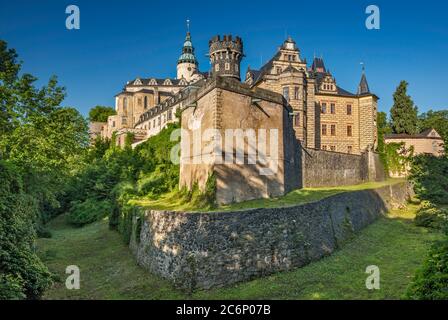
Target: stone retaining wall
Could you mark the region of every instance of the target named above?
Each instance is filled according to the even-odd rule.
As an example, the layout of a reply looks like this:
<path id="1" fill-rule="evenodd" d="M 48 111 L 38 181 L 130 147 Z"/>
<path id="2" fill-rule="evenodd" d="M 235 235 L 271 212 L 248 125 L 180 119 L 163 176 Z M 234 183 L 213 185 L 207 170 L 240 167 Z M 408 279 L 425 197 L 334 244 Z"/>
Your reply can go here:
<path id="1" fill-rule="evenodd" d="M 152 272 L 174 282 L 177 286 L 189 289 L 217 287 L 303 266 L 330 254 L 356 233 L 374 221 L 392 207 L 403 204 L 409 197 L 410 191 L 406 182 L 376 189 L 342 193 L 312 203 L 286 208 L 254 209 L 245 211 L 200 213 L 160 211 L 148 210 L 141 218 L 135 217 L 130 247 L 137 257 L 138 263 Z"/>

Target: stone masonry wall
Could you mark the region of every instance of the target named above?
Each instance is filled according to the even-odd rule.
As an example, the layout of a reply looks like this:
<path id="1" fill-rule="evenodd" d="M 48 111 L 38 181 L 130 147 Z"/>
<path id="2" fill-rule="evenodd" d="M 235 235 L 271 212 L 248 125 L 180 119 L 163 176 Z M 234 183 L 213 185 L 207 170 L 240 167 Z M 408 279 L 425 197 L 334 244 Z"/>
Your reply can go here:
<path id="1" fill-rule="evenodd" d="M 381 181 L 385 179 L 385 173 L 378 154 L 371 152 L 366 152 L 360 155 L 348 154 L 319 150 L 309 149 L 301 149 L 300 154 L 302 166 L 302 187 L 330 187 L 344 185 L 352 185 L 370 181 Z"/>
<path id="2" fill-rule="evenodd" d="M 342 245 L 356 233 L 373 222 L 390 208 L 402 204 L 408 199 L 410 190 L 405 182 L 377 189 L 343 193 L 326 198 L 319 201 L 298 206 L 282 208 L 264 208 L 233 212 L 190 213 L 147 210 L 142 218 L 134 217 L 134 227 L 130 246 L 137 258 L 138 263 L 152 272 L 172 281 L 177 286 L 188 289 L 219 287 L 280 271 L 284 271 L 303 266 L 330 254 Z"/>

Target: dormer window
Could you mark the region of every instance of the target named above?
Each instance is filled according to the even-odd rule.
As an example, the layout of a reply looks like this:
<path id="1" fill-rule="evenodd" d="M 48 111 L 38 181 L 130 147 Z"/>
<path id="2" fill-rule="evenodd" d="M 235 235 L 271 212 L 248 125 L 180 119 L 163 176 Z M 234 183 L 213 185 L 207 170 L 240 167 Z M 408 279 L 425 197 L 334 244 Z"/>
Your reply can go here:
<path id="1" fill-rule="evenodd" d="M 155 79 L 151 79 L 149 83 L 149 85 L 155 86 L 156 84 L 157 86 L 157 81 Z"/>
<path id="2" fill-rule="evenodd" d="M 142 85 L 142 82 L 138 77 L 134 82 L 133 84 L 136 85 Z"/>
<path id="3" fill-rule="evenodd" d="M 164 82 L 164 86 L 165 85 L 171 86 L 172 85 L 172 81 L 171 83 L 170 79 L 166 79 Z"/>

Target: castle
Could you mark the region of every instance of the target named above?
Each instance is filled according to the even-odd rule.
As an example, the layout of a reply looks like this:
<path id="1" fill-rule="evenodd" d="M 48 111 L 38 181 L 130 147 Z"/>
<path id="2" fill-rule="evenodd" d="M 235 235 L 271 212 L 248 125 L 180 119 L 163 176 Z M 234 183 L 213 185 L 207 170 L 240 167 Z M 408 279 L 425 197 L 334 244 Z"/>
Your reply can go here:
<path id="1" fill-rule="evenodd" d="M 280 140 L 273 158 L 272 142 L 268 142 L 266 155 L 271 155 L 267 162 L 255 161 L 252 167 L 244 163 L 223 163 L 216 157 L 221 151 L 204 141 L 195 152 L 181 155 L 180 166 L 180 186 L 190 187 L 196 182 L 203 188 L 211 173 L 217 174 L 217 202 L 224 203 L 280 195 L 294 188 L 318 184 L 310 181 L 321 180 L 323 185 L 334 185 L 370 180 L 368 167 L 375 167 L 368 156 L 361 155 L 375 149 L 377 142 L 376 118 L 378 97 L 370 92 L 364 70 L 356 93 L 352 93 L 339 87 L 334 76 L 325 65 L 322 58 L 315 58 L 310 67 L 303 58 L 297 45 L 291 37 L 287 38 L 273 57 L 258 70 L 248 68 L 243 82 L 240 77 L 240 63 L 244 55 L 242 38 L 227 35 L 213 37 L 209 42 L 209 54 L 211 66 L 209 72 L 200 72 L 191 37 L 188 31 L 177 65 L 177 79 L 139 78 L 127 82 L 123 90 L 115 96 L 116 115 L 109 117 L 107 123 L 93 124 L 93 134 L 99 134 L 106 139 L 116 135 L 117 144 L 124 145 L 126 134 L 133 133 L 134 146 L 157 134 L 169 123 L 178 121 L 177 116 L 181 116 L 182 129 L 193 134 L 199 128 L 193 123 L 200 123 L 199 132 L 204 133 L 208 128 L 220 132 L 230 128 L 253 131 L 256 139 L 261 138 L 259 129 L 276 130 Z M 314 175 L 310 179 L 310 166 L 325 158 L 324 166 L 331 162 L 329 178 Z M 270 176 L 257 174 L 264 168 L 272 166 L 275 159 L 276 170 Z M 214 160 L 203 163 L 194 160 L 206 153 L 213 154 Z M 247 160 L 250 141 L 246 141 L 244 150 L 234 150 L 235 154 L 241 152 Z M 307 156 L 315 155 L 314 159 L 305 163 L 304 149 Z M 225 143 L 236 138 L 230 136 Z M 327 171 L 322 169 L 320 175 Z"/>

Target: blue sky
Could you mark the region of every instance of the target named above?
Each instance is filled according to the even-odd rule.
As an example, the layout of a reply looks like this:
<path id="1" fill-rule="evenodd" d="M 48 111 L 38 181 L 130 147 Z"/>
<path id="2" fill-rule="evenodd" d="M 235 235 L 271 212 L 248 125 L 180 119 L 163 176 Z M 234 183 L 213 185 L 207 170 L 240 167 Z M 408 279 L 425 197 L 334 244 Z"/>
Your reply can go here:
<path id="1" fill-rule="evenodd" d="M 362 0 L 320 1 L 167 1 L 71 0 L 8 1 L 0 0 L 0 38 L 16 49 L 24 63 L 23 70 L 38 77 L 40 86 L 53 74 L 57 75 L 61 84 L 66 86 L 68 95 L 63 105 L 77 107 L 85 116 L 94 105 L 114 105 L 114 97 L 127 81 L 137 77 L 175 77 L 177 61 L 186 31 L 185 20 L 190 18 L 193 41 L 202 72 L 209 69 L 207 56 L 208 40 L 215 34 L 233 34 L 243 37 L 245 56 L 241 70 L 246 71 L 247 65 L 257 68 L 272 57 L 287 35 L 291 35 L 301 50 L 301 54 L 310 64 L 314 55 L 322 56 L 341 87 L 350 91 L 356 91 L 361 71 L 359 62 L 364 61 L 370 89 L 380 97 L 379 106 L 380 111 L 389 111 L 392 104 L 392 94 L 401 79 L 410 82 L 409 91 L 420 111 L 448 109 L 448 87 L 446 77 L 448 70 L 448 5 L 446 1 L 428 0 L 423 2 Z M 65 27 L 65 8 L 72 3 L 78 5 L 81 12 L 81 29 L 68 31 Z M 365 9 L 371 3 L 381 8 L 381 30 L 367 30 L 365 26 Z"/>

